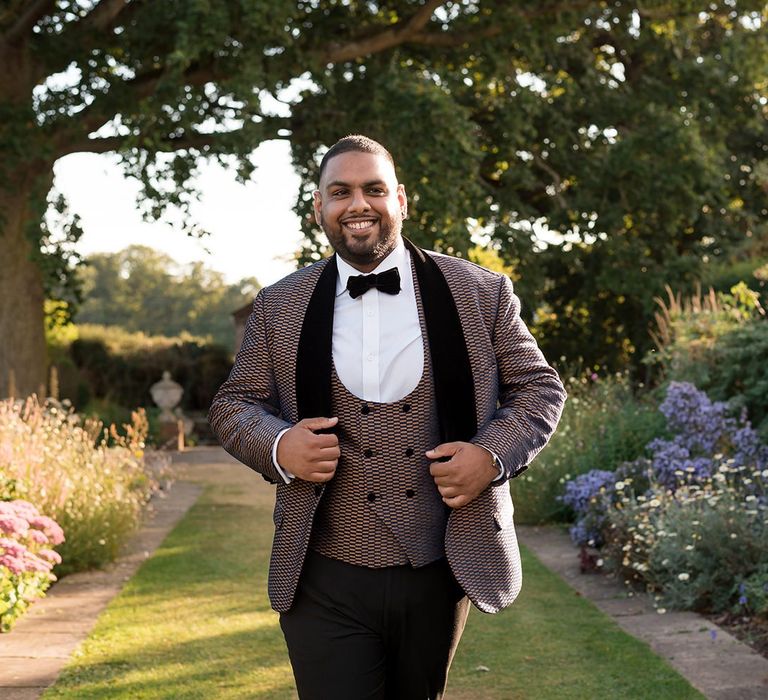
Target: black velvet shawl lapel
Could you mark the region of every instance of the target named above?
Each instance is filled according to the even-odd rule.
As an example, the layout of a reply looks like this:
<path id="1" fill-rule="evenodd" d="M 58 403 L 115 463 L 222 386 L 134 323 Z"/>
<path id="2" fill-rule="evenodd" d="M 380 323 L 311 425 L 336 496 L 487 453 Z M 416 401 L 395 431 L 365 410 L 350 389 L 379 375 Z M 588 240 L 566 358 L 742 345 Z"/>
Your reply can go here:
<path id="1" fill-rule="evenodd" d="M 299 419 L 318 417 L 331 417 L 332 406 L 331 399 L 332 339 L 334 310 L 338 272 L 335 254 L 329 260 L 319 277 L 307 307 L 298 344 L 296 367 L 296 387 L 297 409 Z"/>
<path id="2" fill-rule="evenodd" d="M 441 442 L 470 441 L 477 432 L 474 383 L 468 352 L 457 307 L 445 277 L 435 261 L 408 239 L 404 239 L 406 246 L 411 253 L 424 311 L 434 378 L 435 394 L 440 430 Z"/>
<path id="3" fill-rule="evenodd" d="M 469 357 L 457 307 L 444 276 L 434 260 L 408 240 L 404 239 L 406 247 L 410 251 L 419 286 L 425 316 L 433 373 L 441 442 L 468 441 L 477 433 L 474 384 Z M 334 255 L 322 271 L 306 310 L 298 346 L 296 368 L 296 385 L 297 407 L 299 419 L 332 415 L 331 386 L 333 318 L 338 270 Z"/>

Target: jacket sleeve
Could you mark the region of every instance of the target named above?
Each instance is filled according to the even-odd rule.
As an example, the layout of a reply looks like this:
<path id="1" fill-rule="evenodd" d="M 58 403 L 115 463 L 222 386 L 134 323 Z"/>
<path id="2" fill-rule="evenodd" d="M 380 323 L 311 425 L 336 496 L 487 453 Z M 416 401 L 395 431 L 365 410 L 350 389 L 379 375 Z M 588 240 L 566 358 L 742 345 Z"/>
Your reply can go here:
<path id="1" fill-rule="evenodd" d="M 224 449 L 240 461 L 262 474 L 266 480 L 275 483 L 282 480 L 272 461 L 272 448 L 279 433 L 292 425 L 280 417 L 280 405 L 276 388 L 273 363 L 269 347 L 265 313 L 265 290 L 261 289 L 255 300 L 253 309 L 246 326 L 242 345 L 229 376 L 215 396 L 209 414 L 209 422 Z"/>
<path id="2" fill-rule="evenodd" d="M 499 283 L 499 294 L 496 320 L 494 324 L 492 341 L 497 365 L 499 386 L 498 406 L 491 420 L 481 427 L 472 442 L 487 449 L 499 457 L 504 466 L 507 478 L 515 477 L 524 471 L 539 451 L 545 446 L 558 424 L 566 398 L 566 393 L 558 374 L 547 362 L 520 316 L 520 301 L 513 291 L 512 284 L 508 277 L 502 276 Z M 501 478 L 494 485 L 506 480 Z"/>

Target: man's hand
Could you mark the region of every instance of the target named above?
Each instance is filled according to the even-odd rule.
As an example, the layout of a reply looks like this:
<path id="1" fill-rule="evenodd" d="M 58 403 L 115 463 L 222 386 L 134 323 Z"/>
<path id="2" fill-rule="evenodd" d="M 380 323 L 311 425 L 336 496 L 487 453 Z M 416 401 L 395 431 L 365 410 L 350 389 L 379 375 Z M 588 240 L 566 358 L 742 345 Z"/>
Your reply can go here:
<path id="1" fill-rule="evenodd" d="M 337 424 L 338 417 L 302 419 L 281 436 L 277 446 L 277 461 L 281 468 L 298 478 L 312 482 L 326 482 L 334 477 L 340 454 L 338 438 L 335 434 L 316 434 L 315 431 L 331 428 Z"/>
<path id="2" fill-rule="evenodd" d="M 426 452 L 427 457 L 434 460 L 449 457 L 447 462 L 434 462 L 430 467 L 430 472 L 445 503 L 452 508 L 461 508 L 477 498 L 498 475 L 498 470 L 495 466 L 493 456 L 483 448 L 468 442 L 452 442 L 439 445 L 435 448 Z"/>

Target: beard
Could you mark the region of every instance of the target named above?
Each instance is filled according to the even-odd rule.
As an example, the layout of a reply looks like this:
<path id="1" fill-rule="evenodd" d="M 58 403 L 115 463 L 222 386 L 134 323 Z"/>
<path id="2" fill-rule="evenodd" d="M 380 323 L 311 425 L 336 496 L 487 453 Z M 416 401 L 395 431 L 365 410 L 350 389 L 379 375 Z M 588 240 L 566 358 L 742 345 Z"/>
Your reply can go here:
<path id="1" fill-rule="evenodd" d="M 333 227 L 326 222 L 325 218 L 321 215 L 320 224 L 329 241 L 337 254 L 343 259 L 354 266 L 374 266 L 389 254 L 396 246 L 402 230 L 402 220 L 397 217 L 380 217 L 377 223 L 379 230 L 375 236 L 359 241 L 344 232 L 342 224 L 338 223 Z"/>

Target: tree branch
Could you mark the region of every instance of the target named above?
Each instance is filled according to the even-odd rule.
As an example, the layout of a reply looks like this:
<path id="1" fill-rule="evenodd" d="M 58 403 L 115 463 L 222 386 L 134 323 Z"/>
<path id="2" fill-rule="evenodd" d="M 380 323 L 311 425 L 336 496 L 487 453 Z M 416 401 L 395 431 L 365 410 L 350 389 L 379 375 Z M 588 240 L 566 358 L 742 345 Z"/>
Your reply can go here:
<path id="1" fill-rule="evenodd" d="M 466 34 L 454 34 L 446 32 L 441 33 L 433 32 L 421 32 L 414 35 L 408 39 L 406 43 L 430 46 L 447 47 L 447 48 L 458 47 L 470 44 L 483 39 L 492 38 L 502 33 L 502 27 L 498 26 L 492 26 L 476 32 L 470 32 Z"/>
<path id="2" fill-rule="evenodd" d="M 428 0 L 409 20 L 369 37 L 347 43 L 343 45 L 333 44 L 325 51 L 320 54 L 320 58 L 323 63 L 336 63 L 354 59 L 363 56 L 381 52 L 409 41 L 413 35 L 417 34 L 426 26 L 435 10 L 443 4 L 444 0 Z"/>
<path id="3" fill-rule="evenodd" d="M 32 29 L 39 20 L 55 8 L 55 0 L 36 0 L 29 2 L 25 10 L 10 29 L 2 37 L 3 41 L 9 44 L 16 44 L 29 35 Z"/>
<path id="4" fill-rule="evenodd" d="M 79 27 L 89 30 L 103 31 L 109 27 L 123 10 L 131 4 L 131 0 L 101 0 L 83 19 L 78 22 Z"/>
<path id="5" fill-rule="evenodd" d="M 534 163 L 542 170 L 548 174 L 552 179 L 555 192 L 555 198 L 562 209 L 567 209 L 567 203 L 562 194 L 562 178 L 541 156 L 537 151 L 532 149 L 531 151 Z"/>
<path id="6" fill-rule="evenodd" d="M 177 136 L 170 135 L 158 141 L 154 139 L 149 150 L 156 152 L 171 152 L 188 149 L 193 149 L 203 151 L 220 148 L 241 134 L 247 127 L 227 132 L 207 133 L 192 132 Z M 136 137 L 132 135 L 95 138 L 59 139 L 60 144 L 56 152 L 57 157 L 62 157 L 69 154 L 81 152 L 104 153 L 136 148 L 146 148 L 145 140 L 142 136 Z M 289 123 L 288 119 L 277 117 L 270 117 L 268 133 L 264 133 L 263 140 L 282 138 L 277 134 L 280 130 L 288 127 Z M 258 124 L 248 126 L 265 126 L 264 121 Z"/>
<path id="7" fill-rule="evenodd" d="M 498 24 L 472 32 L 463 33 L 449 32 L 428 32 L 422 31 L 437 8 L 444 3 L 439 0 L 429 0 L 408 20 L 371 36 L 349 41 L 345 44 L 332 43 L 325 51 L 320 53 L 320 60 L 324 63 L 338 63 L 385 51 L 396 46 L 408 43 L 451 48 L 458 47 L 484 39 L 495 37 L 502 33 L 502 26 Z M 577 2 L 557 2 L 538 6 L 533 9 L 514 8 L 514 14 L 521 19 L 530 20 L 562 11 L 572 12 L 587 9 L 595 5 L 594 0 L 581 0 Z"/>

